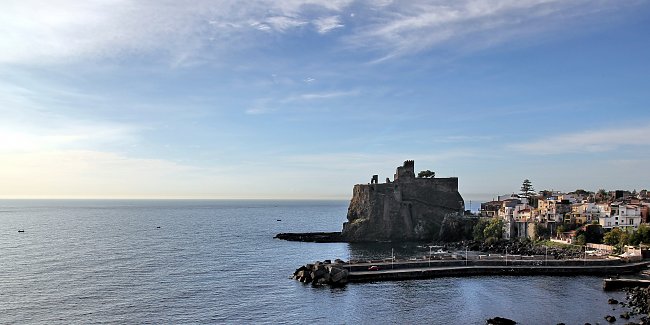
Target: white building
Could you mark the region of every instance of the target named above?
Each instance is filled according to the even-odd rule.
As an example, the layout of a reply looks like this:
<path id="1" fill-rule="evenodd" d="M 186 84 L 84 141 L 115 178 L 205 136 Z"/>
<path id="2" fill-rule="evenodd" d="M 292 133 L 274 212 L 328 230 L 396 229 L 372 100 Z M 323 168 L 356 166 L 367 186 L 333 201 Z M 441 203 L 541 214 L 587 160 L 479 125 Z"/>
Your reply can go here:
<path id="1" fill-rule="evenodd" d="M 576 222 L 580 224 L 589 224 L 595 221 L 598 222 L 602 218 L 606 217 L 610 215 L 610 206 L 607 204 L 585 203 L 576 203 L 571 206 L 571 218 Z"/>
<path id="2" fill-rule="evenodd" d="M 610 204 L 610 214 L 604 217 L 601 217 L 599 221 L 600 225 L 605 229 L 610 229 L 618 227 L 623 228 L 630 228 L 637 229 L 641 222 L 641 208 L 637 205 L 626 204 L 619 202 Z"/>
<path id="3" fill-rule="evenodd" d="M 504 239 L 509 239 L 519 237 L 531 237 L 531 229 L 534 229 L 534 219 L 532 216 L 533 207 L 527 204 L 527 199 L 510 199 L 502 202 L 502 205 L 498 212 L 498 217 L 503 220 L 505 229 L 504 234 Z"/>

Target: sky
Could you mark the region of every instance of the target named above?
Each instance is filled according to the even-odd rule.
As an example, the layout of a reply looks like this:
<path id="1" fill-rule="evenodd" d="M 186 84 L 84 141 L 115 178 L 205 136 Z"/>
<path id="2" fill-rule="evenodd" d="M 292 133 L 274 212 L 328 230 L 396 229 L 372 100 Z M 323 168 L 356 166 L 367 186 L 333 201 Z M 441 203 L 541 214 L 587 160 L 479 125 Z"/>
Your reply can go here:
<path id="1" fill-rule="evenodd" d="M 354 183 L 368 183 L 373 174 L 390 178 L 403 160 L 415 160 L 415 170 L 433 170 L 437 177 L 459 177 L 460 191 L 467 202 L 487 201 L 500 194 L 517 193 L 524 179 L 530 179 L 535 190 L 650 189 L 650 2 L 644 1 L 554 0 L 408 0 L 252 0 L 248 1 L 84 0 L 3 0 L 0 4 L 0 198 L 155 198 L 350 199 Z"/>

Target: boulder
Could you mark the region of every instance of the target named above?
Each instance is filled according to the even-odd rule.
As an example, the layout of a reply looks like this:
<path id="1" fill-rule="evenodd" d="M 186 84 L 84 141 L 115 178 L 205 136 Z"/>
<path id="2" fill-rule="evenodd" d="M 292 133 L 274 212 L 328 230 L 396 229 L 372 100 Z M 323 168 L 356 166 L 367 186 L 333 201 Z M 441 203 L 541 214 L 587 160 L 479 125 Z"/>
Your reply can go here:
<path id="1" fill-rule="evenodd" d="M 487 319 L 486 322 L 487 325 L 512 325 L 517 324 L 517 322 L 513 320 L 501 317 L 495 317 L 493 318 Z"/>
<path id="2" fill-rule="evenodd" d="M 312 285 L 317 286 L 327 285 L 338 286 L 346 284 L 347 282 L 348 271 L 342 267 L 331 264 L 324 264 L 318 261 L 313 264 L 309 264 L 297 268 L 293 275 L 293 278 L 303 283 L 312 283 Z"/>

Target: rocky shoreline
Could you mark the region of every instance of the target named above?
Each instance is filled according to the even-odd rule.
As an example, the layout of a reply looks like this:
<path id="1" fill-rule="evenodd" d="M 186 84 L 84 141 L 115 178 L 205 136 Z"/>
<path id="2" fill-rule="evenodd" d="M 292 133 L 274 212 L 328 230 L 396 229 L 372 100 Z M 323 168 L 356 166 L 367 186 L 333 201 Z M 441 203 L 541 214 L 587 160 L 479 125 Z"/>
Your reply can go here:
<path id="1" fill-rule="evenodd" d="M 343 237 L 341 232 L 310 232 L 308 233 L 280 233 L 275 235 L 274 238 L 290 241 L 309 242 L 325 243 L 338 242 L 347 242 Z"/>
<path id="2" fill-rule="evenodd" d="M 647 317 L 650 316 L 650 288 L 643 288 L 637 287 L 635 288 L 631 288 L 627 290 L 626 301 L 625 303 L 620 303 L 624 306 L 626 306 L 632 311 L 627 314 L 629 315 L 643 315 L 640 320 L 639 324 L 650 324 L 650 319 Z"/>

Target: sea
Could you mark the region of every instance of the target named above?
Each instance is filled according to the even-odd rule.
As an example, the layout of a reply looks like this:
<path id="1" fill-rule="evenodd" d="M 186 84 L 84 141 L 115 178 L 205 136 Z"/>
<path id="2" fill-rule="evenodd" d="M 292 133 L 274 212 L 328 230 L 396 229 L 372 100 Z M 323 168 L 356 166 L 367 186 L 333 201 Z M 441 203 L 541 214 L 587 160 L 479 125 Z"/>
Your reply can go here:
<path id="1" fill-rule="evenodd" d="M 0 200 L 0 324 L 367 324 L 485 324 L 486 319 L 498 316 L 512 319 L 521 324 L 564 324 L 605 323 L 604 316 L 622 314 L 623 306 L 607 304 L 608 297 L 624 301 L 624 292 L 603 292 L 601 277 L 507 276 L 451 277 L 420 280 L 350 284 L 342 288 L 314 287 L 300 283 L 290 278 L 295 269 L 302 265 L 319 260 L 388 258 L 392 254 L 406 258 L 427 255 L 428 247 L 411 244 L 390 244 L 309 243 L 284 241 L 272 238 L 279 232 L 340 231 L 346 216 L 348 201 L 192 200 Z"/>

